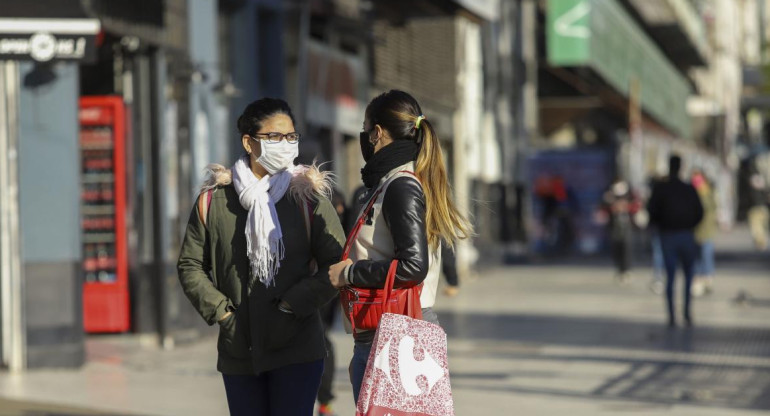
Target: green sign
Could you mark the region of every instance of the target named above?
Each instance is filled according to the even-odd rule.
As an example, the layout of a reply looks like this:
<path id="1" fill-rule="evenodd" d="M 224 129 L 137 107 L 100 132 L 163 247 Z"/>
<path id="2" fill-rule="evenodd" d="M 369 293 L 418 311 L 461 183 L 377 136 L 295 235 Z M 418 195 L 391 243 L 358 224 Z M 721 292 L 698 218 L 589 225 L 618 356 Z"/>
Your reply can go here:
<path id="1" fill-rule="evenodd" d="M 548 32 L 547 42 L 549 62 L 555 66 L 561 66 L 584 65 L 590 58 L 590 44 L 591 32 L 589 19 L 591 9 L 590 0 L 550 0 L 548 4 L 547 22 Z"/>
<path id="2" fill-rule="evenodd" d="M 641 103 L 643 109 L 671 131 L 683 137 L 688 137 L 690 120 L 686 110 L 686 104 L 691 90 L 686 79 L 669 61 L 655 44 L 615 0 L 549 0 L 547 11 L 547 53 L 549 65 L 567 67 L 586 66 L 591 68 L 618 92 L 628 97 L 631 81 L 637 79 L 641 85 Z"/>

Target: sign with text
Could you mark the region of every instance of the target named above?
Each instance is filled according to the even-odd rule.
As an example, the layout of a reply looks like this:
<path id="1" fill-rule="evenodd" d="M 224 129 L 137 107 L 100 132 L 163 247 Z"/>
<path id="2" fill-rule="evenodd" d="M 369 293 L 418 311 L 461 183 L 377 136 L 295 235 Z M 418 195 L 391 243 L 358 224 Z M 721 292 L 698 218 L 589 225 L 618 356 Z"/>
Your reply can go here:
<path id="1" fill-rule="evenodd" d="M 41 19 L 7 18 L 0 20 L 0 60 L 30 60 L 43 63 L 58 60 L 65 60 L 88 61 L 95 58 L 95 40 L 100 28 L 99 21 L 94 19 Z"/>

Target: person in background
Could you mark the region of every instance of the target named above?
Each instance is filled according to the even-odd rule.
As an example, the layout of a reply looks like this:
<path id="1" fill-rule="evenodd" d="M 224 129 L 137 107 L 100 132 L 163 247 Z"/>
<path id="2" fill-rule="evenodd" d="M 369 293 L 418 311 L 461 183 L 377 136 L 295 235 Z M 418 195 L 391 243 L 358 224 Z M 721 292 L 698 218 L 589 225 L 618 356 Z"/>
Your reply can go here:
<path id="1" fill-rule="evenodd" d="M 770 219 L 770 214 L 768 210 L 768 191 L 765 179 L 760 173 L 755 168 L 749 177 L 749 195 L 750 207 L 747 214 L 752 237 L 757 250 L 762 251 L 768 249 L 768 223 Z"/>
<path id="2" fill-rule="evenodd" d="M 321 316 L 324 326 L 324 336 L 327 352 L 327 357 L 324 363 L 323 373 L 317 397 L 319 403 L 318 416 L 335 416 L 332 406 L 332 402 L 335 397 L 333 393 L 333 382 L 336 369 L 336 362 L 334 346 L 329 337 L 329 332 L 333 326 L 336 316 L 339 315 L 339 303 L 335 297 L 320 309 Z M 341 224 L 346 225 L 349 213 L 346 205 L 344 196 L 340 190 L 333 187 L 331 202 L 339 218 Z M 345 234 L 349 233 L 349 229 L 345 228 Z"/>
<path id="3" fill-rule="evenodd" d="M 181 286 L 192 304 L 209 325 L 219 324 L 217 369 L 222 373 L 230 414 L 236 416 L 268 415 L 273 416 L 312 416 L 327 353 L 319 310 L 338 293 L 328 280 L 328 268 L 341 257 L 344 237 L 338 217 L 327 196 L 331 188 L 328 176 L 312 166 L 294 165 L 300 134 L 295 131 L 293 114 L 287 103 L 278 99 L 264 98 L 248 105 L 238 120 L 239 142 L 245 151 L 229 170 L 222 165 L 210 165 L 210 175 L 189 218 L 177 266 Z"/>
<path id="4" fill-rule="evenodd" d="M 439 321 L 433 309 L 439 278 L 440 246 L 442 241 L 453 247 L 456 240 L 472 236 L 472 226 L 456 208 L 452 199 L 439 140 L 430 122 L 425 118 L 417 101 L 410 95 L 402 91 L 392 90 L 375 97 L 367 107 L 360 140 L 362 154 L 366 164 L 362 171 L 362 181 L 369 191 L 364 198 L 373 202 L 373 208 L 353 243 L 350 258 L 333 265 L 329 270 L 329 279 L 334 287 L 341 288 L 348 286 L 371 288 L 383 288 L 392 259 L 398 260 L 394 287 L 411 287 L 424 282 L 420 299 L 424 320 L 435 324 Z M 354 398 L 357 402 L 375 331 L 354 331 L 354 351 L 349 369 Z"/>
<path id="5" fill-rule="evenodd" d="M 456 297 L 459 293 L 459 279 L 456 262 L 456 258 L 454 249 L 445 243 L 442 242 L 441 247 L 442 271 L 446 281 L 447 285 L 444 289 L 444 294 L 449 297 Z"/>
<path id="6" fill-rule="evenodd" d="M 543 231 L 542 242 L 546 251 L 552 254 L 567 254 L 572 247 L 575 237 L 573 217 L 577 213 L 574 195 L 569 188 L 561 175 L 544 174 L 536 179 L 534 193 L 538 198 L 542 208 L 541 221 Z"/>
<path id="7" fill-rule="evenodd" d="M 713 280 L 715 272 L 714 245 L 714 241 L 717 231 L 717 205 L 712 186 L 701 170 L 695 170 L 692 175 L 692 183 L 699 195 L 703 209 L 703 218 L 695 230 L 695 238 L 700 247 L 700 254 L 696 263 L 695 274 L 692 288 L 693 296 L 697 297 L 707 293 L 711 293 L 713 289 Z"/>
<path id="8" fill-rule="evenodd" d="M 684 298 L 684 321 L 687 326 L 692 326 L 693 322 L 691 310 L 691 286 L 694 273 L 695 262 L 698 256 L 698 249 L 693 230 L 703 218 L 703 209 L 697 192 L 691 184 L 683 182 L 680 178 L 681 160 L 680 156 L 671 156 L 669 163 L 669 177 L 667 181 L 658 183 L 654 188 L 648 204 L 648 210 L 651 224 L 656 227 L 660 235 L 661 244 L 663 251 L 667 279 L 666 286 L 666 293 L 669 327 L 676 327 L 676 321 L 673 294 L 676 271 L 678 264 L 682 264 L 685 279 Z"/>
<path id="9" fill-rule="evenodd" d="M 616 270 L 616 279 L 621 282 L 627 281 L 630 277 L 631 259 L 631 247 L 634 216 L 639 209 L 639 205 L 627 181 L 617 177 L 605 192 L 603 196 L 603 204 L 609 221 L 612 255 Z"/>
<path id="10" fill-rule="evenodd" d="M 665 265 L 659 232 L 654 227 L 650 227 L 650 238 L 652 261 L 652 267 L 653 275 L 650 284 L 650 290 L 657 295 L 661 295 L 664 291 L 665 286 L 664 282 L 665 270 Z M 652 177 L 649 182 L 649 189 L 654 189 L 657 184 L 666 181 L 668 177 L 663 176 L 659 177 Z"/>

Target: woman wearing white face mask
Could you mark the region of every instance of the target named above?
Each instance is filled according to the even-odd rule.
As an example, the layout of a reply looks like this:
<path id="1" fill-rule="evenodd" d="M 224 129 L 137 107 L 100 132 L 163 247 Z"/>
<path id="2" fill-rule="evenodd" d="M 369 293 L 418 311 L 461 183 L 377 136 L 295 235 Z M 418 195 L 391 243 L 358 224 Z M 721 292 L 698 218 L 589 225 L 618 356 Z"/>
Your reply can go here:
<path id="1" fill-rule="evenodd" d="M 179 277 L 186 295 L 208 324 L 220 324 L 217 369 L 222 372 L 231 415 L 312 415 L 316 396 L 320 383 L 326 351 L 319 308 L 334 298 L 337 292 L 328 281 L 328 268 L 341 257 L 344 235 L 336 212 L 328 198 L 331 188 L 328 178 L 314 167 L 294 165 L 300 136 L 294 129 L 293 115 L 285 101 L 265 98 L 250 104 L 238 120 L 238 128 L 245 153 L 229 170 L 217 164 L 210 167 L 210 178 L 204 186 L 189 220 L 178 264 Z"/>

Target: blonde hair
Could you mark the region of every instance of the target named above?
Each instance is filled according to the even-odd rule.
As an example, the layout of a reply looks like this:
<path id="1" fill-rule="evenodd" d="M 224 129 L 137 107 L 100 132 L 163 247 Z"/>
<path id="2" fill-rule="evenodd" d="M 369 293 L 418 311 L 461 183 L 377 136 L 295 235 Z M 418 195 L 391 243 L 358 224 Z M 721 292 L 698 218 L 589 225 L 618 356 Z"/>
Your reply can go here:
<path id="1" fill-rule="evenodd" d="M 424 117 L 417 101 L 405 91 L 391 90 L 375 98 L 368 106 L 366 113 L 372 123 L 380 125 L 388 131 L 393 139 L 404 139 L 416 141 L 420 148 L 415 163 L 415 174 L 422 184 L 426 202 L 426 228 L 429 246 L 434 250 L 438 249 L 442 241 L 452 248 L 458 239 L 465 239 L 473 236 L 473 227 L 464 215 L 459 211 L 454 203 L 439 139 L 431 123 Z"/>

